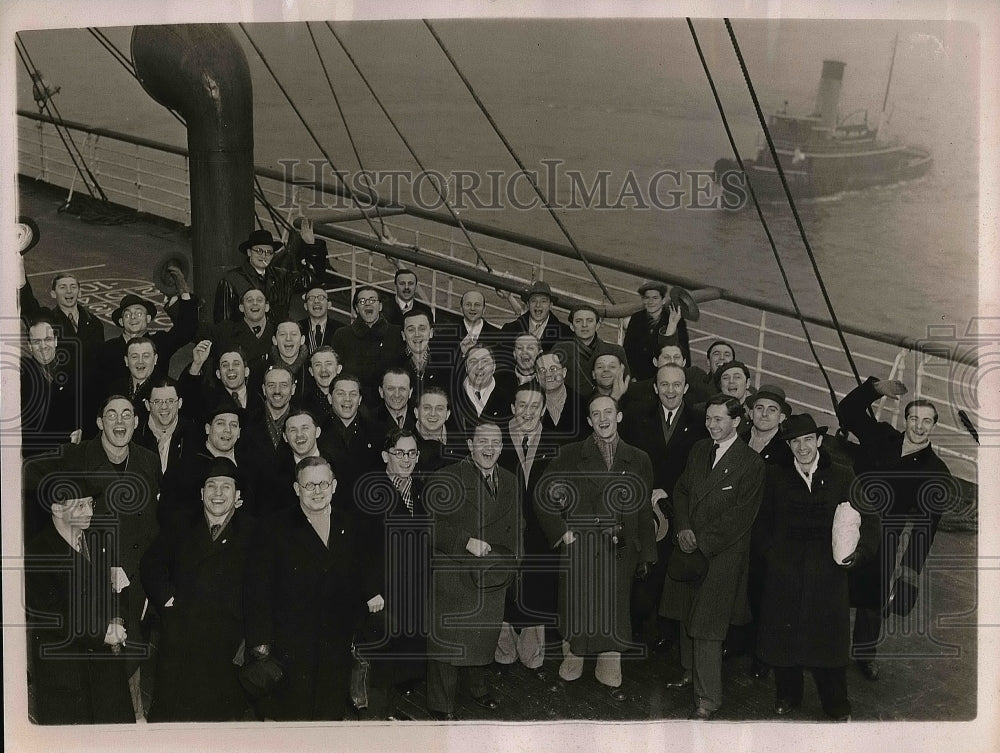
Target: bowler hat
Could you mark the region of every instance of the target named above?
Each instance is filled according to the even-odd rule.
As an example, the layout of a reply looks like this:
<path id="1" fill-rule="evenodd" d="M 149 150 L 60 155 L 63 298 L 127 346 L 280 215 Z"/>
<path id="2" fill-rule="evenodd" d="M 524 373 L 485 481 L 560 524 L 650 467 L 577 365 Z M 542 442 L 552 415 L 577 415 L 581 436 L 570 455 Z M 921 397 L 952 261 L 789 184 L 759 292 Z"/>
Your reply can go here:
<path id="1" fill-rule="evenodd" d="M 116 326 L 122 327 L 122 319 L 124 311 L 131 306 L 136 305 L 140 305 L 144 307 L 151 318 L 155 318 L 157 312 L 156 307 L 153 303 L 134 294 L 131 293 L 124 296 L 121 300 L 118 307 L 112 312 L 112 320 Z"/>
<path id="2" fill-rule="evenodd" d="M 693 582 L 701 580 L 707 572 L 709 565 L 707 558 L 699 548 L 689 553 L 684 552 L 678 545 L 671 550 L 667 566 L 667 575 L 673 580 L 680 582 Z"/>
<path id="3" fill-rule="evenodd" d="M 543 295 L 552 300 L 552 291 L 550 286 L 545 281 L 534 281 L 524 294 L 523 299 L 525 301 L 529 301 L 534 295 Z"/>
<path id="4" fill-rule="evenodd" d="M 22 256 L 26 254 L 37 244 L 40 239 L 40 231 L 36 222 L 30 217 L 23 215 L 19 215 L 17 219 L 17 235 L 19 251 Z"/>
<path id="5" fill-rule="evenodd" d="M 656 290 L 663 296 L 666 296 L 668 287 L 665 283 L 654 280 L 645 280 L 639 287 L 637 291 L 639 295 L 643 295 L 650 290 Z"/>
<path id="6" fill-rule="evenodd" d="M 776 385 L 770 384 L 762 384 L 747 400 L 747 405 L 751 410 L 759 399 L 768 399 L 777 403 L 781 412 L 788 418 L 792 413 L 790 405 L 787 402 L 784 390 Z"/>
<path id="7" fill-rule="evenodd" d="M 780 439 L 787 441 L 797 437 L 812 433 L 821 436 L 827 433 L 829 427 L 825 426 L 817 426 L 812 416 L 807 413 L 790 415 L 781 425 L 779 431 Z"/>
<path id="8" fill-rule="evenodd" d="M 209 478 L 218 477 L 228 477 L 233 479 L 238 489 L 238 483 L 237 468 L 234 462 L 226 457 L 215 457 L 206 468 L 201 480 L 203 485 Z"/>
<path id="9" fill-rule="evenodd" d="M 262 229 L 252 231 L 247 240 L 241 243 L 239 247 L 241 252 L 245 252 L 254 246 L 261 245 L 269 245 L 276 251 L 283 247 L 283 242 L 275 240 L 270 232 Z"/>
<path id="10" fill-rule="evenodd" d="M 462 571 L 462 575 L 468 585 L 475 589 L 486 591 L 504 590 L 513 580 L 517 572 L 517 561 L 512 552 L 505 547 L 497 545 L 492 547 L 490 552 L 482 557 L 472 557 L 468 568 Z"/>

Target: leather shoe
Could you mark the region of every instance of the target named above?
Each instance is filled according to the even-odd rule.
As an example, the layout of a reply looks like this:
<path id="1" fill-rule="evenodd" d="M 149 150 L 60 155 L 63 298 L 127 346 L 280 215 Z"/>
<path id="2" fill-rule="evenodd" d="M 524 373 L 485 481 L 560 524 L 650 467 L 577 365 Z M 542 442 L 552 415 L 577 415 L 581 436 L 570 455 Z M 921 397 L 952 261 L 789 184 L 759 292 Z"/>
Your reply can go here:
<path id="1" fill-rule="evenodd" d="M 498 700 L 494 696 L 489 693 L 486 693 L 482 695 L 473 697 L 474 702 L 481 707 L 488 710 L 496 710 L 500 705 Z"/>
<path id="2" fill-rule="evenodd" d="M 614 701 L 619 702 L 625 702 L 628 698 L 626 692 L 619 687 L 609 687 L 608 689 L 609 695 Z"/>
<path id="3" fill-rule="evenodd" d="M 880 668 L 878 662 L 874 660 L 857 660 L 857 664 L 863 675 L 870 681 L 875 681 L 878 679 Z"/>
<path id="4" fill-rule="evenodd" d="M 684 689 L 692 686 L 693 682 L 693 677 L 689 672 L 685 672 L 678 680 L 670 681 L 665 684 L 667 688 L 676 689 Z"/>
<path id="5" fill-rule="evenodd" d="M 751 675 L 757 679 L 765 679 L 770 675 L 771 667 L 765 663 L 755 658 L 752 663 L 751 668 Z"/>
<path id="6" fill-rule="evenodd" d="M 452 712 L 446 712 L 434 710 L 429 710 L 429 713 L 432 719 L 439 721 L 455 721 L 457 716 Z"/>
<path id="7" fill-rule="evenodd" d="M 709 708 L 698 705 L 688 718 L 692 720 L 706 721 L 710 720 L 715 712 Z"/>
<path id="8" fill-rule="evenodd" d="M 783 699 L 778 699 L 775 703 L 774 708 L 774 712 L 776 715 L 783 716 L 789 714 L 793 709 L 797 708 L 799 704 Z"/>

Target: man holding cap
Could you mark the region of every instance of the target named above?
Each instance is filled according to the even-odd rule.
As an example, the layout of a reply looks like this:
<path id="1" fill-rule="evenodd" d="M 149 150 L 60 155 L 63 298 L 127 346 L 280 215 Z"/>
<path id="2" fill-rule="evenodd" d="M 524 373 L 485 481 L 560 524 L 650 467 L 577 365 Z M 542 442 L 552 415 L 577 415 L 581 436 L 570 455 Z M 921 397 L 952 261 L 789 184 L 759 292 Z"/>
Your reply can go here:
<path id="1" fill-rule="evenodd" d="M 780 440 L 788 445 L 793 459 L 768 465 L 764 496 L 754 529 L 753 547 L 767 563 L 757 636 L 757 654 L 774 668 L 776 685 L 775 714 L 787 715 L 803 701 L 803 669 L 808 667 L 815 680 L 823 709 L 829 717 L 842 721 L 850 718 L 851 708 L 847 695 L 846 669 L 850 656 L 850 611 L 847 570 L 874 556 L 878 546 L 879 526 L 877 517 L 869 513 L 860 514 L 859 489 L 852 471 L 833 462 L 821 446 L 828 427 L 817 425 L 809 413 L 789 416 L 780 427 Z M 835 511 L 840 503 L 848 503 L 860 516 L 860 537 L 854 550 L 837 562 L 831 542 Z"/>
<path id="2" fill-rule="evenodd" d="M 652 379 L 655 373 L 654 361 L 658 354 L 661 331 L 663 336 L 675 336 L 686 361 L 690 361 L 689 337 L 686 323 L 682 317 L 680 305 L 673 303 L 666 305 L 668 286 L 664 283 L 653 280 L 646 280 L 638 289 L 646 314 L 638 313 L 631 316 L 625 333 L 623 344 L 634 378 L 639 380 Z"/>
<path id="3" fill-rule="evenodd" d="M 543 351 L 549 351 L 557 342 L 572 340 L 572 333 L 567 325 L 562 322 L 551 313 L 552 291 L 548 283 L 535 280 L 524 294 L 523 299 L 527 305 L 527 311 L 501 328 L 510 343 L 522 334 L 532 334 L 537 338 Z"/>
<path id="4" fill-rule="evenodd" d="M 149 716 L 150 721 L 235 721 L 245 718 L 248 706 L 233 660 L 244 639 L 243 600 L 244 573 L 254 521 L 239 510 L 242 502 L 236 465 L 226 457 L 215 457 L 203 472 L 200 494 L 203 513 L 188 524 L 164 528 L 141 560 L 141 572 L 151 605 L 159 613 L 162 625 L 156 690 Z"/>

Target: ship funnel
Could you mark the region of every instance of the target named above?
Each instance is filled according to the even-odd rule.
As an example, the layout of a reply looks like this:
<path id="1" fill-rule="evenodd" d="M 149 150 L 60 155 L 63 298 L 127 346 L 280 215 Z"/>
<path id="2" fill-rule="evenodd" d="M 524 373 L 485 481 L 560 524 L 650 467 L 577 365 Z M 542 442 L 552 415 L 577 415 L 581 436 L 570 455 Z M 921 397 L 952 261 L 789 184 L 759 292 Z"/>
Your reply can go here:
<path id="1" fill-rule="evenodd" d="M 132 36 L 131 51 L 138 78 L 153 99 L 180 114 L 186 122 L 188 134 L 190 194 L 194 287 L 203 299 L 210 299 L 224 271 L 240 262 L 238 247 L 254 228 L 253 169 L 253 95 L 249 64 L 237 39 L 225 25 L 181 25 L 135 26 Z M 210 322 L 211 306 L 201 306 L 201 320 Z"/>
<path id="2" fill-rule="evenodd" d="M 832 127 L 836 125 L 839 100 L 845 63 L 832 60 L 824 60 L 821 77 L 817 91 L 815 111 L 812 116 L 819 117 L 823 126 Z"/>

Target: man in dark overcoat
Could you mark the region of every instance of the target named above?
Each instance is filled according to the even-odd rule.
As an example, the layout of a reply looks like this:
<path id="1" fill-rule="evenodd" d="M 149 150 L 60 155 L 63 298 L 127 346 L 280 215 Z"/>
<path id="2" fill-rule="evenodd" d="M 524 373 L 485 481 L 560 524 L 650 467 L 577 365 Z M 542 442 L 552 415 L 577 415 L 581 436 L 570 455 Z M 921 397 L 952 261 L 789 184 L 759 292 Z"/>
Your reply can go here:
<path id="1" fill-rule="evenodd" d="M 861 512 L 860 489 L 850 468 L 834 464 L 821 446 L 828 427 L 818 427 L 810 414 L 792 415 L 781 424 L 780 437 L 792 451 L 793 461 L 768 464 L 764 495 L 753 533 L 753 546 L 766 564 L 756 643 L 758 657 L 774 668 L 776 687 L 775 714 L 786 715 L 803 702 L 803 668 L 808 668 L 815 679 L 824 711 L 833 719 L 846 720 L 852 711 L 847 694 L 846 670 L 850 652 L 850 608 L 848 594 L 848 570 L 873 557 L 878 546 L 879 527 L 877 515 Z M 860 514 L 859 539 L 855 549 L 841 561 L 835 561 L 831 536 L 836 508 L 846 501 Z"/>
<path id="2" fill-rule="evenodd" d="M 467 441 L 470 454 L 466 459 L 440 469 L 425 482 L 424 503 L 434 522 L 431 570 L 430 633 L 428 637 L 428 707 L 436 719 L 453 719 L 460 669 L 464 669 L 474 702 L 491 711 L 500 705 L 487 686 L 485 667 L 493 662 L 504 612 L 506 590 L 513 578 L 523 550 L 522 538 L 521 491 L 513 474 L 497 465 L 502 449 L 502 432 L 495 424 L 481 423 Z"/>
<path id="3" fill-rule="evenodd" d="M 762 497 L 765 473 L 763 461 L 737 434 L 744 410 L 739 401 L 727 395 L 718 395 L 709 401 L 706 411 L 706 426 L 710 437 L 695 444 L 690 453 L 686 467 L 674 489 L 675 543 L 684 554 L 693 554 L 697 549 L 707 560 L 707 570 L 699 581 L 682 581 L 666 578 L 661 604 L 661 615 L 681 621 L 680 648 L 684 673 L 678 681 L 668 683 L 668 687 L 684 688 L 693 686 L 695 699 L 694 719 L 708 720 L 722 706 L 722 643 L 730 624 L 745 624 L 750 618 L 747 599 L 748 561 L 751 531 Z"/>
<path id="4" fill-rule="evenodd" d="M 896 397 L 908 391 L 901 381 L 869 379 L 846 396 L 837 407 L 841 426 L 857 436 L 862 446 L 854 467 L 860 482 L 891 489 L 888 503 L 878 510 L 882 529 L 878 555 L 851 574 L 851 604 L 857 607 L 853 637 L 853 653 L 864 675 L 870 680 L 877 680 L 880 668 L 876 658 L 883 616 L 892 588 L 893 575 L 898 566 L 902 575 L 897 586 L 901 598 L 915 595 L 919 574 L 927 557 L 942 515 L 957 498 L 958 491 L 946 465 L 934 452 L 929 440 L 938 422 L 937 408 L 929 401 L 917 398 L 904 407 L 905 431 L 901 432 L 884 422 L 877 422 L 868 407 L 883 396 Z M 881 490 L 872 497 L 883 497 Z"/>
<path id="5" fill-rule="evenodd" d="M 656 556 L 653 513 L 650 505 L 652 470 L 648 455 L 620 439 L 617 428 L 622 416 L 613 397 L 597 395 L 589 403 L 588 421 L 594 433 L 584 441 L 563 446 L 536 487 L 534 509 L 551 548 L 561 547 L 559 610 L 564 658 L 559 670 L 560 677 L 569 682 L 582 676 L 584 656 L 597 654 L 596 679 L 610 688 L 611 697 L 620 702 L 628 698 L 622 687 L 621 652 L 629 647 L 632 633 L 629 607 L 632 583 L 635 576 L 645 577 Z"/>
<path id="6" fill-rule="evenodd" d="M 215 458 L 205 471 L 200 494 L 203 513 L 190 525 L 166 526 L 141 560 L 141 575 L 152 606 L 160 615 L 161 625 L 156 691 L 149 715 L 150 722 L 237 721 L 246 718 L 249 702 L 240 684 L 234 659 L 244 640 L 243 590 L 246 559 L 251 552 L 250 544 L 254 521 L 238 509 L 241 503 L 237 468 L 228 458 Z"/>

